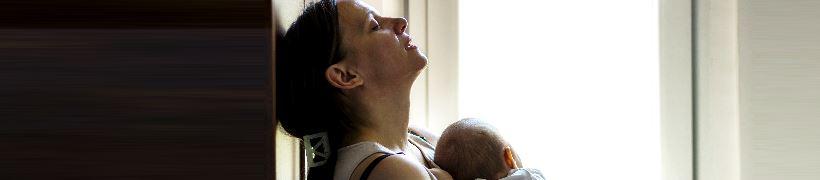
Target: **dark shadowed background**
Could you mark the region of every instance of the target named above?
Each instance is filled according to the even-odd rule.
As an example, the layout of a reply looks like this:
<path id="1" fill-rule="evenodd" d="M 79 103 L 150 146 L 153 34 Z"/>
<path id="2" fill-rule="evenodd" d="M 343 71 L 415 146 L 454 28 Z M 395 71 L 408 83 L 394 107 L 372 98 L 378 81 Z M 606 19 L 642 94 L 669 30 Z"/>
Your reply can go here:
<path id="1" fill-rule="evenodd" d="M 270 85 L 270 2 L 262 0 L 199 0 L 195 1 L 141 0 L 0 1 L 0 179 L 270 179 L 272 175 L 272 134 Z"/>

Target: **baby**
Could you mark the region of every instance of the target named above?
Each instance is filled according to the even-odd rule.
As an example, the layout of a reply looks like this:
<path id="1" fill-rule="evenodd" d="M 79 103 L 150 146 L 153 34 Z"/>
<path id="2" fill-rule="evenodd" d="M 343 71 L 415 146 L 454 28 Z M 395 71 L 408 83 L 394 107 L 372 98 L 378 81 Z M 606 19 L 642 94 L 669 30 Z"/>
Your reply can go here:
<path id="1" fill-rule="evenodd" d="M 435 152 L 434 162 L 444 170 L 450 173 L 455 180 L 489 179 L 516 180 L 543 180 L 544 178 L 540 171 L 533 169 L 528 169 L 522 168 L 517 156 L 507 142 L 505 142 L 491 125 L 477 119 L 463 119 L 448 126 L 438 141 Z"/>

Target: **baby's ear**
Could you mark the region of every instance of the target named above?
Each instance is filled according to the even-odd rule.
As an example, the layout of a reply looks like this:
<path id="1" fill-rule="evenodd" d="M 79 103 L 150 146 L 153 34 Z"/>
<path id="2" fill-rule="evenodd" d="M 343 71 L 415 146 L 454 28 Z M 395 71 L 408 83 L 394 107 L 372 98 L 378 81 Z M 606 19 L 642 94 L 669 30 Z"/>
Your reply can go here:
<path id="1" fill-rule="evenodd" d="M 506 166 L 512 169 L 517 169 L 518 167 L 519 169 L 517 160 L 511 148 L 511 147 L 507 146 L 504 149 L 504 157 Z"/>

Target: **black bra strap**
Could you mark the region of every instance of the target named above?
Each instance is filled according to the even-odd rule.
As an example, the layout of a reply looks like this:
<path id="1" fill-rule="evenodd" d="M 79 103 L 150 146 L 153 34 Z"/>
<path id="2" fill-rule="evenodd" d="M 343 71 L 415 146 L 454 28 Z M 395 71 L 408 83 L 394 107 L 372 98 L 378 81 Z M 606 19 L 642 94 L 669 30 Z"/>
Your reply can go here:
<path id="1" fill-rule="evenodd" d="M 380 156 L 375 159 L 369 164 L 361 175 L 360 178 L 362 180 L 367 180 L 370 174 L 376 166 L 381 161 L 386 158 L 394 154 L 385 154 Z"/>

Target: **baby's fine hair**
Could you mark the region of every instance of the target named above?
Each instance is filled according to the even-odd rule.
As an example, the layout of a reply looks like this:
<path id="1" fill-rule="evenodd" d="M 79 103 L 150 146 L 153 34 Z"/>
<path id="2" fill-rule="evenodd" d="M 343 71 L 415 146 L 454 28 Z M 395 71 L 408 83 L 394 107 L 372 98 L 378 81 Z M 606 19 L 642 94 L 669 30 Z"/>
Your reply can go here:
<path id="1" fill-rule="evenodd" d="M 493 179 L 500 179 L 499 174 L 506 170 L 504 155 L 504 150 L 507 144 L 496 131 L 496 129 L 489 124 L 477 119 L 467 118 L 454 123 L 447 127 L 437 143 L 434 162 L 444 170 L 450 173 L 455 180 L 467 179 L 472 180 L 476 178 Z"/>

